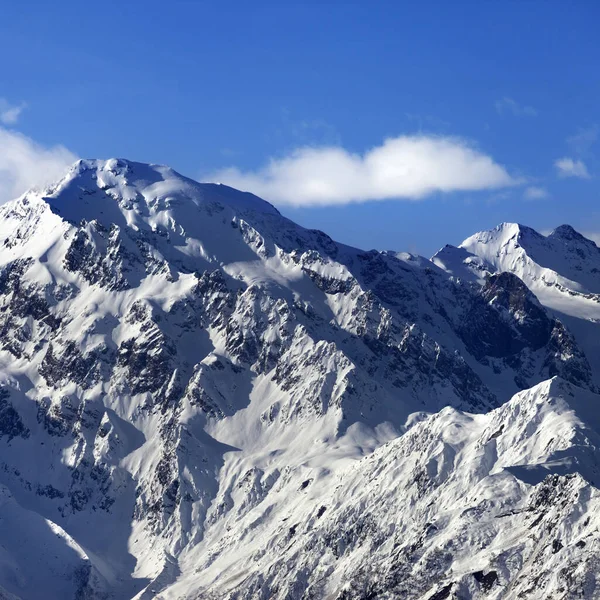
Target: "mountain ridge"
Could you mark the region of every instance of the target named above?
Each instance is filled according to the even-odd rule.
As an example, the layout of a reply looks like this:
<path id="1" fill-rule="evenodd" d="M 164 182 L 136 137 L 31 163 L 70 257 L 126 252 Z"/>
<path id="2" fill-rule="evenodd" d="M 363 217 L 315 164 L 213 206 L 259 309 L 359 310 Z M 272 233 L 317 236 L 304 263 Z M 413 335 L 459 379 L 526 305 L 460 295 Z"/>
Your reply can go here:
<path id="1" fill-rule="evenodd" d="M 496 526 L 502 506 L 516 510 L 534 498 L 561 493 L 570 511 L 577 512 L 579 492 L 595 500 L 597 425 L 594 412 L 580 407 L 597 403 L 597 365 L 533 285 L 536 281 L 486 261 L 487 277 L 471 270 L 483 260 L 470 243 L 452 265 L 469 276 L 456 277 L 444 262 L 400 253 L 365 251 L 337 243 L 322 232 L 301 228 L 257 197 L 222 186 L 195 183 L 165 167 L 115 160 L 78 162 L 64 179 L 44 192 L 31 192 L 0 208 L 0 442 L 0 488 L 13 503 L 17 522 L 39 516 L 25 543 L 56 529 L 52 550 L 65 559 L 62 571 L 39 550 L 39 580 L 50 582 L 45 596 L 17 549 L 0 555 L 0 586 L 17 597 L 160 598 L 384 598 L 460 594 L 467 598 L 514 597 L 531 587 L 534 575 L 513 564 L 532 563 L 554 543 L 539 527 L 534 541 L 520 548 Z M 481 485 L 496 501 L 479 506 L 482 526 L 449 509 L 456 502 L 469 514 L 469 485 Z M 490 536 L 498 550 L 480 554 L 477 571 L 466 571 L 464 550 Z M 565 568 L 584 555 L 569 536 L 568 550 L 552 559 Z M 548 570 L 543 577 L 549 591 L 567 584 Z M 578 250 L 580 240 L 563 228 L 556 237 Z M 590 586 L 595 562 L 584 563 L 581 585 Z M 466 541 L 463 549 L 449 542 L 456 523 Z M 568 518 L 545 506 L 540 522 Z M 0 526 L 0 542 L 8 548 L 13 532 Z M 573 398 L 574 417 L 556 398 Z M 444 432 L 463 429 L 454 442 Z"/>

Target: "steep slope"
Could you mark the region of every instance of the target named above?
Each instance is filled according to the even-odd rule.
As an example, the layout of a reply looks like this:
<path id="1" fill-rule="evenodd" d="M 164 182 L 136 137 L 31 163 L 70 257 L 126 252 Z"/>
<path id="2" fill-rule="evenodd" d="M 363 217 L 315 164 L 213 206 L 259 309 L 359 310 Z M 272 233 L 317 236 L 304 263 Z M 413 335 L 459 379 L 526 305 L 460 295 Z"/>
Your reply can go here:
<path id="1" fill-rule="evenodd" d="M 559 375 L 585 398 L 595 398 L 594 371 L 566 327 L 546 310 L 516 275 L 500 274 L 483 284 L 459 280 L 423 257 L 360 250 L 337 244 L 324 233 L 300 228 L 260 198 L 221 185 L 196 183 L 165 167 L 114 160 L 77 162 L 62 181 L 41 193 L 32 192 L 0 208 L 0 477 L 18 519 L 30 522 L 29 537 L 44 539 L 48 528 L 56 532 L 54 556 L 66 555 L 60 578 L 51 559 L 44 562 L 43 578 L 75 582 L 55 597 L 117 598 L 190 597 L 301 598 L 330 593 L 342 598 L 362 598 L 358 589 L 334 587 L 345 577 L 342 559 L 327 590 L 308 576 L 322 556 L 297 545 L 309 514 L 327 507 L 316 519 L 343 534 L 344 513 L 326 509 L 334 505 L 359 513 L 372 507 L 369 498 L 357 503 L 372 460 L 405 478 L 405 468 L 394 450 L 414 430 L 435 441 L 441 431 L 424 425 L 464 410 L 481 416 L 455 417 L 480 423 L 518 391 Z M 5 544 L 7 567 L 0 571 L 0 587 L 24 600 L 43 593 L 20 575 L 20 550 Z M 348 563 L 358 573 L 367 567 L 369 558 L 360 552 Z M 398 479 L 398 503 L 406 502 L 404 487 L 417 485 Z M 470 454 L 454 468 L 469 469 Z M 524 482 L 523 495 L 537 484 Z M 401 518 L 390 509 L 389 519 Z"/>
<path id="2" fill-rule="evenodd" d="M 587 239 L 566 224 L 561 226 L 545 237 L 532 229 L 519 224 L 505 223 L 492 230 L 478 233 L 465 240 L 458 248 L 447 246 L 441 249 L 432 259 L 435 264 L 455 276 L 467 281 L 483 282 L 487 275 L 503 272 L 513 273 L 520 278 L 544 305 L 572 331 L 583 351 L 594 364 L 594 372 L 600 373 L 600 361 L 597 350 L 597 342 L 600 331 L 597 325 L 600 321 L 600 250 L 593 241 Z"/>
<path id="3" fill-rule="evenodd" d="M 303 487 L 302 476 L 281 476 L 274 486 L 274 494 L 250 507 L 237 505 L 230 509 L 222 524 L 207 529 L 206 539 L 181 560 L 196 567 L 206 585 L 184 578 L 174 586 L 171 597 L 227 598 L 473 598 L 502 599 L 533 598 L 595 598 L 600 596 L 598 514 L 600 495 L 596 487 L 600 481 L 599 455 L 600 397 L 555 378 L 516 395 L 511 401 L 486 415 L 467 414 L 449 407 L 411 426 L 408 432 L 340 470 L 331 484 L 317 469 Z M 235 493 L 240 495 L 249 482 L 242 481 Z"/>

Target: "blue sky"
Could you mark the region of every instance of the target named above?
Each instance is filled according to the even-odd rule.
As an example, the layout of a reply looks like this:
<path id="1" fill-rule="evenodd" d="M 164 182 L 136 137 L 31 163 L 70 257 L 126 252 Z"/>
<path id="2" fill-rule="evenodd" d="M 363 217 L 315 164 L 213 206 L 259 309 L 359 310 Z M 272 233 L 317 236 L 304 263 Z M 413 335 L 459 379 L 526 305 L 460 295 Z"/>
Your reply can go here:
<path id="1" fill-rule="evenodd" d="M 0 25 L 0 197 L 4 200 L 42 176 L 48 177 L 73 157 L 124 157 L 141 161 L 165 163 L 194 178 L 215 178 L 255 191 L 277 204 L 282 212 L 303 225 L 322 229 L 340 241 L 366 248 L 409 250 L 429 255 L 446 242 L 457 243 L 475 231 L 515 220 L 545 231 L 565 221 L 590 234 L 600 233 L 600 41 L 600 2 L 529 1 L 525 2 L 248 2 L 4 3 Z"/>

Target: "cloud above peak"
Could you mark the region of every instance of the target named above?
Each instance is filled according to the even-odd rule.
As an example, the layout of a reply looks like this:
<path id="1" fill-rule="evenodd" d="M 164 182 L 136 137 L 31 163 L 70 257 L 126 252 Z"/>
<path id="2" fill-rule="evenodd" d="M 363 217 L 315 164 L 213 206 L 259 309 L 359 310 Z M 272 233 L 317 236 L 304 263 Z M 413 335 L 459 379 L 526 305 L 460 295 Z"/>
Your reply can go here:
<path id="1" fill-rule="evenodd" d="M 569 157 L 562 157 L 564 158 L 557 159 L 554 164 L 559 176 L 563 178 L 568 177 L 575 177 L 585 179 L 589 179 L 590 175 L 585 164 L 582 160 L 575 160 Z"/>
<path id="2" fill-rule="evenodd" d="M 252 192 L 274 203 L 299 206 L 316 205 L 330 205 L 389 199 L 419 200 L 436 193 L 498 189 L 520 184 L 524 182 L 510 175 L 507 170 L 470 143 L 460 138 L 425 135 L 406 135 L 385 140 L 382 144 L 361 154 L 353 153 L 339 146 L 298 148 L 284 157 L 270 160 L 266 166 L 254 171 L 243 171 L 235 167 L 226 168 L 204 177 L 204 180 L 218 181 L 243 190 Z"/>
<path id="3" fill-rule="evenodd" d="M 0 204 L 17 197 L 31 188 L 42 186 L 51 183 L 65 174 L 68 167 L 77 160 L 77 156 L 62 146 L 45 147 L 18 132 L 0 127 Z"/>

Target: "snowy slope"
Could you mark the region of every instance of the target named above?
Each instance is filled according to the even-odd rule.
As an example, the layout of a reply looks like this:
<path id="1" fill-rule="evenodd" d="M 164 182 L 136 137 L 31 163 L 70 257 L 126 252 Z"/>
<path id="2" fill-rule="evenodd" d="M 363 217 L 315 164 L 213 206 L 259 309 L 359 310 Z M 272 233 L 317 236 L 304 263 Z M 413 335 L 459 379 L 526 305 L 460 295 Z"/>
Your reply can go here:
<path id="1" fill-rule="evenodd" d="M 114 159 L 78 161 L 64 178 L 43 192 L 31 192 L 0 208 L 0 481 L 11 523 L 0 525 L 0 587 L 17 597 L 96 598 L 364 598 L 479 596 L 525 593 L 550 538 L 544 533 L 509 535 L 502 519 L 516 527 L 523 519 L 499 516 L 500 506 L 517 512 L 556 488 L 565 490 L 568 512 L 547 512 L 565 528 L 595 507 L 597 373 L 593 359 L 520 271 L 495 267 L 490 257 L 501 248 L 515 252 L 508 231 L 497 249 L 476 254 L 470 244 L 443 260 L 357 249 L 335 243 L 326 234 L 297 226 L 260 198 L 221 185 L 196 183 L 165 167 Z M 594 589 L 593 562 L 571 537 L 561 533 L 570 550 L 553 554 L 552 572 L 584 560 L 571 585 Z M 577 295 L 593 294 L 595 272 L 571 280 L 589 261 L 566 249 L 560 285 L 582 286 Z M 50 552 L 37 545 L 41 567 L 30 577 L 22 554 L 30 539 L 48 540 Z M 559 241 L 535 258 L 559 268 Z M 549 573 L 543 583 L 553 594 L 567 584 Z M 476 572 L 468 560 L 486 539 L 492 550 L 479 549 Z M 474 485 L 490 503 L 479 506 L 469 491 Z M 23 541 L 15 542 L 10 526 L 23 522 Z M 458 531 L 465 543 L 447 546 Z M 583 507 L 571 489 L 588 496 Z M 592 535 L 594 520 L 580 528 Z M 477 274 L 464 260 L 473 257 Z"/>
<path id="2" fill-rule="evenodd" d="M 506 272 L 514 273 L 527 284 L 543 303 L 564 314 L 582 318 L 595 318 L 599 317 L 600 294 L 600 250 L 594 242 L 585 238 L 566 225 L 559 227 L 548 236 L 544 236 L 525 226 L 512 223 L 505 223 L 492 230 L 478 233 L 465 240 L 458 248 L 446 246 L 433 257 L 432 261 L 445 270 L 468 280 L 484 280 L 487 273 Z"/>
<path id="3" fill-rule="evenodd" d="M 478 233 L 465 240 L 458 248 L 447 246 L 441 249 L 432 259 L 435 264 L 455 276 L 467 281 L 484 281 L 487 275 L 492 273 L 509 272 L 518 276 L 548 309 L 569 328 L 588 357 L 594 364 L 594 372 L 600 373 L 600 358 L 597 351 L 600 317 L 600 250 L 593 241 L 587 239 L 567 225 L 562 225 L 545 237 L 531 228 L 512 223 L 505 223 L 492 230 Z"/>
<path id="4" fill-rule="evenodd" d="M 554 378 L 515 396 L 505 405 L 485 415 L 470 415 L 449 407 L 409 428 L 408 432 L 331 474 L 322 472 L 322 458 L 308 461 L 302 476 L 280 475 L 269 497 L 243 510 L 235 503 L 220 526 L 208 529 L 205 541 L 181 561 L 196 566 L 206 584 L 198 589 L 193 581 L 182 579 L 172 589 L 173 596 L 251 598 L 277 593 L 277 597 L 350 598 L 560 598 L 568 588 L 574 597 L 594 598 L 600 596 L 600 584 L 596 583 L 600 542 L 598 535 L 599 479 L 598 397 Z"/>

